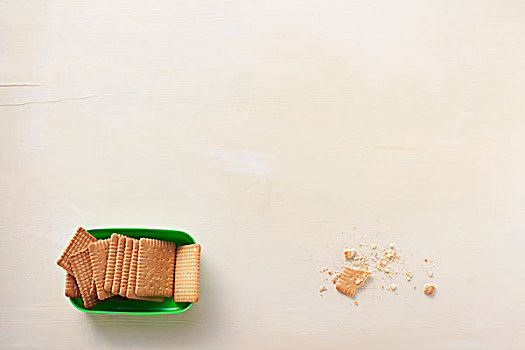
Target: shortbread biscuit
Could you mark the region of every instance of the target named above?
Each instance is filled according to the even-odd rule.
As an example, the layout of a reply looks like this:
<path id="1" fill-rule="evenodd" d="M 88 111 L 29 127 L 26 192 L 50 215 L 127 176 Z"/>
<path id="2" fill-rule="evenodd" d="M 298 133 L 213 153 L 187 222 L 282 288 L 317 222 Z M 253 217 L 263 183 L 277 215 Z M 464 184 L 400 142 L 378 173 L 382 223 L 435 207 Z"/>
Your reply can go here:
<path id="1" fill-rule="evenodd" d="M 198 244 L 179 246 L 176 252 L 176 257 L 174 279 L 174 302 L 198 302 L 199 297 L 200 258 L 201 246 Z"/>
<path id="2" fill-rule="evenodd" d="M 65 286 L 65 296 L 68 297 L 81 297 L 81 296 L 75 277 L 69 273 L 66 273 Z"/>
<path id="3" fill-rule="evenodd" d="M 122 273 L 122 269 L 125 250 L 126 242 L 129 237 L 121 236 L 119 239 L 116 258 L 115 269 L 112 286 L 112 290 L 111 290 L 113 294 L 118 294 L 120 289 L 120 285 Z"/>
<path id="4" fill-rule="evenodd" d="M 99 303 L 96 292 L 94 293 L 91 292 L 91 288 L 93 281 L 92 271 L 91 266 L 91 262 L 88 249 L 85 249 L 70 256 L 70 261 L 71 267 L 79 288 L 85 308 L 90 308 Z"/>
<path id="5" fill-rule="evenodd" d="M 130 269 L 129 273 L 128 284 L 126 293 L 126 297 L 132 299 L 144 300 L 148 301 L 161 302 L 164 300 L 162 297 L 142 297 L 135 294 L 136 281 L 137 273 L 138 257 L 139 245 L 139 241 L 134 241 Z"/>
<path id="6" fill-rule="evenodd" d="M 67 246 L 61 255 L 57 262 L 58 265 L 65 269 L 68 273 L 73 274 L 73 273 L 69 259 L 70 256 L 84 249 L 86 249 L 89 244 L 90 243 L 98 240 L 90 234 L 84 229 L 80 226 L 69 242 Z"/>
<path id="7" fill-rule="evenodd" d="M 174 242 L 170 242 L 147 238 L 141 238 L 139 242 L 139 250 L 137 272 L 137 277 L 135 293 L 140 296 L 152 296 L 171 297 L 173 294 L 173 285 L 176 245 Z"/>
<path id="8" fill-rule="evenodd" d="M 112 286 L 114 277 L 116 260 L 119 239 L 123 236 L 118 234 L 113 233 L 109 239 L 110 241 L 109 245 L 108 254 L 107 264 L 104 282 L 104 289 L 109 292 L 113 291 L 112 290 Z"/>
<path id="9" fill-rule="evenodd" d="M 126 242 L 123 261 L 122 270 L 122 275 L 120 283 L 119 292 L 118 294 L 125 297 L 127 292 L 127 288 L 129 279 L 129 275 L 132 256 L 133 252 L 134 242 L 138 240 L 133 238 L 127 237 Z"/>
<path id="10" fill-rule="evenodd" d="M 104 289 L 104 285 L 108 255 L 109 249 L 110 239 L 106 239 L 104 240 L 99 240 L 95 242 L 89 244 L 88 248 L 92 265 L 94 283 L 94 287 L 92 289 L 96 290 L 98 299 L 104 300 L 114 295 Z"/>

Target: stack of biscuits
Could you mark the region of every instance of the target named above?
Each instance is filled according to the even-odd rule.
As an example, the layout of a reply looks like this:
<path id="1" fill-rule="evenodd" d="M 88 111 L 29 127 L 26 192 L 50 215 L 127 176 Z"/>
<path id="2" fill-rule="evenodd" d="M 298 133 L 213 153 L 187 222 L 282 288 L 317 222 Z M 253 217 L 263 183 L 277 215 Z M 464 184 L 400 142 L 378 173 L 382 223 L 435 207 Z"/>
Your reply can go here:
<path id="1" fill-rule="evenodd" d="M 73 236 L 57 262 L 66 271 L 65 296 L 70 297 L 81 297 L 86 308 L 91 308 L 103 300 L 110 298 L 124 298 L 160 302 L 166 297 L 173 297 L 175 302 L 197 302 L 199 297 L 200 254 L 201 247 L 197 244 L 187 245 L 178 247 L 172 242 L 148 238 L 134 238 L 123 235 L 113 234 L 107 239 L 98 240 L 83 228 L 79 228 Z"/>

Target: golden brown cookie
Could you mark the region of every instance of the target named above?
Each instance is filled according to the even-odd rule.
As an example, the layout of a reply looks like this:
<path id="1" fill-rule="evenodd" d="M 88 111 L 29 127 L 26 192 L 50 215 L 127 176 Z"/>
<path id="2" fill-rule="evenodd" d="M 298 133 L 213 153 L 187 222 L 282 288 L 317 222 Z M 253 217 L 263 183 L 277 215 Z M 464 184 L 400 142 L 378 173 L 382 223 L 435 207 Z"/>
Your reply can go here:
<path id="1" fill-rule="evenodd" d="M 74 276 L 77 281 L 81 296 L 84 303 L 85 308 L 90 308 L 100 302 L 97 297 L 96 290 L 94 293 L 90 290 L 93 283 L 93 278 L 90 258 L 88 248 L 81 251 L 70 256 L 70 261 Z"/>
<path id="2" fill-rule="evenodd" d="M 152 296 L 171 297 L 173 294 L 173 286 L 176 245 L 174 242 L 170 242 L 147 238 L 141 238 L 139 242 L 139 248 L 137 272 L 137 278 L 135 292 L 138 296 Z"/>
<path id="3" fill-rule="evenodd" d="M 199 298 L 200 257 L 201 246 L 198 244 L 179 246 L 176 252 L 176 258 L 174 280 L 174 302 L 197 302 Z"/>
<path id="4" fill-rule="evenodd" d="M 127 237 L 126 242 L 123 261 L 122 270 L 122 275 L 118 294 L 125 297 L 126 295 L 129 278 L 129 275 L 134 243 L 137 240 L 133 238 Z"/>
<path id="5" fill-rule="evenodd" d="M 105 240 L 100 240 L 89 244 L 88 248 L 92 265 L 93 272 L 93 276 L 95 289 L 97 293 L 98 299 L 104 300 L 114 295 L 104 289 L 105 276 L 109 250 L 110 239 Z"/>
<path id="6" fill-rule="evenodd" d="M 81 297 L 75 277 L 69 273 L 66 273 L 65 286 L 65 296 L 68 297 Z"/>
<path id="7" fill-rule="evenodd" d="M 104 289 L 109 292 L 112 292 L 112 287 L 115 271 L 116 260 L 118 248 L 119 239 L 123 236 L 115 233 L 108 239 L 110 240 L 108 252 L 107 266 L 104 281 Z"/>
<path id="8" fill-rule="evenodd" d="M 68 273 L 73 274 L 72 268 L 69 260 L 70 256 L 84 249 L 86 249 L 89 243 L 96 241 L 97 239 L 95 238 L 84 229 L 81 227 L 79 227 L 76 232 L 71 239 L 63 252 L 57 262 L 58 265 L 65 269 Z"/>
<path id="9" fill-rule="evenodd" d="M 132 299 L 144 300 L 148 301 L 161 302 L 165 299 L 161 297 L 142 297 L 135 294 L 136 282 L 137 273 L 138 257 L 139 245 L 139 241 L 134 241 L 134 243 L 131 261 L 128 283 L 126 294 L 126 297 Z"/>
<path id="10" fill-rule="evenodd" d="M 124 236 L 119 237 L 116 259 L 115 269 L 112 286 L 112 294 L 118 294 L 120 289 L 120 285 L 122 274 L 123 262 L 125 250 L 126 243 L 129 237 Z"/>

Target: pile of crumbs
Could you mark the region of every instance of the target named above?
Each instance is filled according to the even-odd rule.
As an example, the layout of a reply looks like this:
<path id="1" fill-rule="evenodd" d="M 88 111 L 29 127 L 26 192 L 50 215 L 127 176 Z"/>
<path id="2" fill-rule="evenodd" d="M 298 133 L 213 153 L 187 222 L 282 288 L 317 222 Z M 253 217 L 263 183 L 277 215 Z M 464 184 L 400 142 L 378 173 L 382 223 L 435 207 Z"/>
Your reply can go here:
<path id="1" fill-rule="evenodd" d="M 424 271 L 416 274 L 412 271 L 407 269 L 405 264 L 406 260 L 401 251 L 394 243 L 382 244 L 375 242 L 368 244 L 361 242 L 351 246 L 346 246 L 342 253 L 341 257 L 343 261 L 341 271 L 332 269 L 328 267 L 323 267 L 320 271 L 324 276 L 324 280 L 329 284 L 336 285 L 341 275 L 343 270 L 348 269 L 358 270 L 371 273 L 375 281 L 379 280 L 381 284 L 378 289 L 383 290 L 398 295 L 402 286 L 406 283 L 410 289 L 419 289 L 414 282 L 414 276 L 424 277 L 425 282 L 421 288 L 426 295 L 432 295 L 435 289 L 435 285 L 427 282 L 434 277 L 433 269 L 436 265 L 426 257 L 422 263 Z M 319 290 L 320 295 L 329 290 L 326 285 L 322 285 Z M 353 232 L 357 228 L 353 226 Z"/>

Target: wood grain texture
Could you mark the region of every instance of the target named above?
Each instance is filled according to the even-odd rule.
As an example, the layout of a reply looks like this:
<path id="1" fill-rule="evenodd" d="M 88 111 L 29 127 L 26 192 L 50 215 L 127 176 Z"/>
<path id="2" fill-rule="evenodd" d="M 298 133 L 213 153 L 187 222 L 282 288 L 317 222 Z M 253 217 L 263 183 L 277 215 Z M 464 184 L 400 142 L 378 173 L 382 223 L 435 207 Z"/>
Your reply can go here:
<path id="1" fill-rule="evenodd" d="M 6 1 L 0 1 L 0 230 L 3 242 L 0 266 L 5 288 L 0 303 L 1 348 L 178 348 L 182 349 L 283 348 L 319 349 L 343 344 L 366 349 L 453 349 L 520 348 L 525 343 L 524 300 L 525 190 L 525 73 L 525 4 L 521 1 L 296 1 L 99 1 Z M 168 227 L 190 231 L 202 245 L 200 301 L 186 313 L 177 316 L 117 318 L 79 313 L 63 297 L 63 271 L 54 264 L 74 228 L 79 227 Z M 320 267 L 339 263 L 345 242 L 359 238 L 397 244 L 416 266 L 427 256 L 435 259 L 436 296 L 429 300 L 420 290 L 386 294 L 374 289 L 372 276 L 358 293 L 359 308 L 332 289 L 319 298 Z"/>

